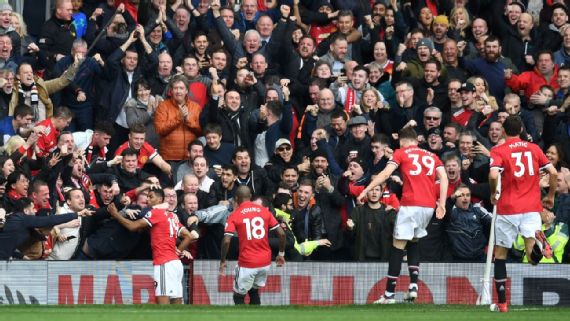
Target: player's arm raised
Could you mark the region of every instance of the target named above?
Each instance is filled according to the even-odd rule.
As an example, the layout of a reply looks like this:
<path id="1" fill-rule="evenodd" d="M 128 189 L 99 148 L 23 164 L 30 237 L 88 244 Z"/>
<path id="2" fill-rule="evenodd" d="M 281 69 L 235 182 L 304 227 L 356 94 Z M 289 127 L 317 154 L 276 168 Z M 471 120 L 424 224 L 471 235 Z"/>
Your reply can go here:
<path id="1" fill-rule="evenodd" d="M 388 179 L 397 168 L 397 166 L 396 165 L 392 163 L 388 163 L 383 171 L 378 174 L 360 194 L 357 198 L 358 202 L 363 202 L 364 198 L 366 197 L 367 193 L 375 187 L 382 184 L 383 183 Z"/>
<path id="2" fill-rule="evenodd" d="M 130 231 L 133 232 L 144 230 L 150 227 L 148 223 L 143 219 L 133 221 L 124 217 L 118 210 L 114 203 L 111 203 L 107 208 L 111 216 L 116 220 L 123 226 Z"/>
<path id="3" fill-rule="evenodd" d="M 548 194 L 543 198 L 543 202 L 544 206 L 550 209 L 552 209 L 554 205 L 554 199 L 556 191 L 557 185 L 557 171 L 555 167 L 551 165 L 547 167 L 546 166 L 545 171 L 550 175 L 549 178 L 549 187 Z"/>
<path id="4" fill-rule="evenodd" d="M 436 211 L 436 218 L 441 219 L 445 216 L 446 212 L 446 207 L 445 209 L 447 198 L 448 182 L 448 178 L 444 166 L 439 166 L 436 171 L 438 178 L 440 182 L 440 196 Z"/>

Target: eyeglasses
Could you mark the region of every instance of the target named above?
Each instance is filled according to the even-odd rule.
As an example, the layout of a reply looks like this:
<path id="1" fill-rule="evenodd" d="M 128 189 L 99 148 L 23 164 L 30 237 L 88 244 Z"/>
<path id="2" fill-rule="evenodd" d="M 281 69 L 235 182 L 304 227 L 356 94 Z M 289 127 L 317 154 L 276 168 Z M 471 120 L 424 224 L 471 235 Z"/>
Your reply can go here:
<path id="1" fill-rule="evenodd" d="M 429 121 L 433 121 L 441 119 L 439 118 L 441 117 L 426 116 L 424 116 L 425 119 Z"/>
<path id="2" fill-rule="evenodd" d="M 448 88 L 448 92 L 458 92 L 459 90 L 459 88 Z"/>
<path id="3" fill-rule="evenodd" d="M 293 147 L 287 145 L 285 146 L 279 147 L 278 150 L 280 152 L 286 151 L 290 151 L 292 148 Z"/>

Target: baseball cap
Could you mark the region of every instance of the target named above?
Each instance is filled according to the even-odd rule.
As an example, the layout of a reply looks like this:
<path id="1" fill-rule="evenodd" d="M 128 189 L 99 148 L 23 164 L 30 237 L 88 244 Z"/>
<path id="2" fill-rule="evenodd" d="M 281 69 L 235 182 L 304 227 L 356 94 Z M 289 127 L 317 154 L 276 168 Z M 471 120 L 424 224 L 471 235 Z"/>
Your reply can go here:
<path id="1" fill-rule="evenodd" d="M 282 145 L 286 144 L 290 146 L 291 146 L 291 144 L 289 140 L 285 138 L 282 138 L 278 139 L 275 145 L 275 150 L 276 150 Z"/>
<path id="2" fill-rule="evenodd" d="M 317 149 L 311 153 L 311 157 L 310 155 L 311 163 L 315 158 L 319 157 L 322 157 L 326 159 L 327 159 L 327 154 L 325 150 L 321 149 L 317 148 L 319 149 Z"/>
<path id="3" fill-rule="evenodd" d="M 432 135 L 442 136 L 441 135 L 441 130 L 437 127 L 433 128 L 432 128 L 428 130 L 428 137 Z"/>
<path id="4" fill-rule="evenodd" d="M 367 162 L 362 158 L 358 157 L 353 159 L 348 163 L 354 162 L 355 163 L 356 163 L 362 168 L 363 172 L 367 173 L 368 166 Z"/>
<path id="5" fill-rule="evenodd" d="M 476 91 L 475 87 L 472 83 L 468 82 L 465 83 L 464 82 L 459 90 L 460 92 L 463 91 L 469 91 L 474 92 Z"/>

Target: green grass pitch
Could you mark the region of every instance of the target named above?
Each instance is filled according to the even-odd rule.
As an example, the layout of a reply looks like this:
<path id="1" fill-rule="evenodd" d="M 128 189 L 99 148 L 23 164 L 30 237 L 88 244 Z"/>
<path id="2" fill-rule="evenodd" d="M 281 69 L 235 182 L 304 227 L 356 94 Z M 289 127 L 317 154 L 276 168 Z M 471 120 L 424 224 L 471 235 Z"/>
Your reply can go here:
<path id="1" fill-rule="evenodd" d="M 487 306 L 431 305 L 420 305 L 399 304 L 387 306 L 371 305 L 321 307 L 293 306 L 256 307 L 212 306 L 158 306 L 154 305 L 122 306 L 103 305 L 91 306 L 32 306 L 28 305 L 10 306 L 0 306 L 0 321 L 33 321 L 37 320 L 78 321 L 100 320 L 111 321 L 159 320 L 174 321 L 214 320 L 275 321 L 300 321 L 304 320 L 319 321 L 337 320 L 342 321 L 385 320 L 411 321 L 422 320 L 442 320 L 446 321 L 481 320 L 540 320 L 547 316 L 549 320 L 565 320 L 570 314 L 570 308 L 512 306 L 509 313 L 491 313 Z"/>

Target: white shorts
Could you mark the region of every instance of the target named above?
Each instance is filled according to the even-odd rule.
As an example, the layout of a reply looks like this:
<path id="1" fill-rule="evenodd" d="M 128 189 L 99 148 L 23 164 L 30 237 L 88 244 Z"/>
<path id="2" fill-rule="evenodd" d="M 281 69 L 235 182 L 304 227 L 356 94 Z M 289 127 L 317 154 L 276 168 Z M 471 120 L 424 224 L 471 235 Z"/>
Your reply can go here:
<path id="1" fill-rule="evenodd" d="M 534 238 L 536 230 L 541 230 L 542 224 L 540 214 L 537 212 L 530 212 L 526 213 L 509 215 L 497 215 L 495 226 L 495 244 L 505 248 L 511 248 L 519 233 L 525 238 Z"/>
<path id="2" fill-rule="evenodd" d="M 256 268 L 251 268 L 239 267 L 239 265 L 236 265 L 235 272 L 235 278 L 233 288 L 234 291 L 239 294 L 244 295 L 253 288 L 260 288 L 265 286 L 267 280 L 267 276 L 270 265 L 264 267 Z"/>
<path id="3" fill-rule="evenodd" d="M 426 236 L 427 233 L 426 229 L 434 212 L 433 208 L 414 206 L 401 206 L 397 215 L 393 235 L 395 240 L 405 240 L 410 241 L 415 238 L 418 239 Z"/>
<path id="4" fill-rule="evenodd" d="M 180 260 L 173 260 L 161 265 L 154 265 L 155 294 L 157 296 L 166 296 L 172 298 L 183 298 L 183 292 L 182 282 L 183 276 L 183 267 Z"/>

